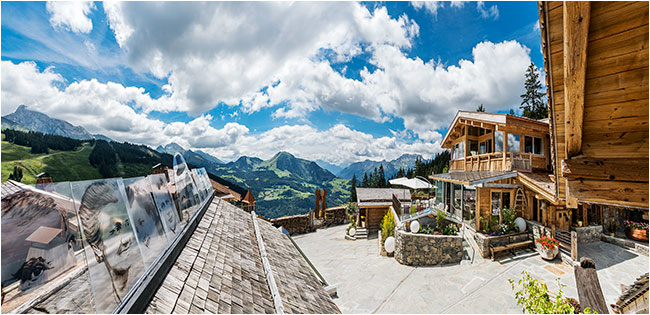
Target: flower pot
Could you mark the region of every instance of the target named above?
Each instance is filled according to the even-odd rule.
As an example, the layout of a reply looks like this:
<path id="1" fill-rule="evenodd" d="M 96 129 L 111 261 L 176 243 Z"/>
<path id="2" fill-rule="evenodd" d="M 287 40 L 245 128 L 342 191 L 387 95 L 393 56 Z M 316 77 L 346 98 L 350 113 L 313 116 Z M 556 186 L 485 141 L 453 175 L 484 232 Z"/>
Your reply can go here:
<path id="1" fill-rule="evenodd" d="M 557 246 L 554 247 L 550 249 L 548 249 L 538 244 L 536 246 L 539 253 L 542 258 L 546 260 L 553 260 L 558 255 L 559 251 L 559 247 Z"/>
<path id="2" fill-rule="evenodd" d="M 648 241 L 648 231 L 644 229 L 627 228 L 625 233 L 627 237 L 628 238 L 633 240 L 642 241 Z"/>

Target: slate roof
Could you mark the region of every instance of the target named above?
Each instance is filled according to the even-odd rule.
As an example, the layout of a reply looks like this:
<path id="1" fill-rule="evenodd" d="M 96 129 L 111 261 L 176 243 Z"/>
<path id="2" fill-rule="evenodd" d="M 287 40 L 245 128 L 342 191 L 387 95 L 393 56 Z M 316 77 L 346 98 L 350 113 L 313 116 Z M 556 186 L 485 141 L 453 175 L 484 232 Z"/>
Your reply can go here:
<path id="1" fill-rule="evenodd" d="M 380 188 L 363 188 L 359 187 L 356 188 L 357 198 L 357 202 L 358 206 L 388 206 L 392 204 L 392 196 L 397 195 L 400 201 L 411 202 L 411 195 L 409 189 Z"/>
<path id="2" fill-rule="evenodd" d="M 637 278 L 635 282 L 623 292 L 616 303 L 621 309 L 632 302 L 649 290 L 649 273 L 645 273 L 645 274 Z"/>
<path id="3" fill-rule="evenodd" d="M 145 313 L 275 313 L 274 303 L 266 276 L 255 233 L 253 218 L 250 214 L 219 198 L 214 198 L 194 233 L 149 304 Z M 285 312 L 290 313 L 339 313 L 338 309 L 298 251 L 287 237 L 269 223 L 256 218 Z"/>

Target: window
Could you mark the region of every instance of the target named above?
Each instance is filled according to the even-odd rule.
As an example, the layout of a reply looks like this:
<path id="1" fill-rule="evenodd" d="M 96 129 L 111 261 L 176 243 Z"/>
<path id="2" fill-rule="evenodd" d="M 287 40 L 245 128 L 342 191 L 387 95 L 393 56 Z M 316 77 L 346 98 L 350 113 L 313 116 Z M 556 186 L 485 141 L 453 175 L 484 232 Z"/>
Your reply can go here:
<path id="1" fill-rule="evenodd" d="M 487 140 L 479 143 L 479 154 L 492 153 L 492 140 L 490 139 Z"/>
<path id="2" fill-rule="evenodd" d="M 520 152 L 520 136 L 516 134 L 508 134 L 508 140 L 507 142 L 508 152 Z"/>
<path id="3" fill-rule="evenodd" d="M 492 191 L 491 195 L 492 213 L 494 215 L 499 215 L 503 208 L 507 208 L 509 209 L 511 208 L 510 199 L 510 192 L 502 191 Z"/>
<path id="4" fill-rule="evenodd" d="M 531 153 L 539 155 L 541 155 L 543 150 L 542 139 L 537 137 L 525 136 L 525 144 L 524 142 L 525 153 Z"/>
<path id="5" fill-rule="evenodd" d="M 469 150 L 472 156 L 478 154 L 479 149 L 479 145 L 478 141 L 469 140 L 468 142 Z"/>
<path id="6" fill-rule="evenodd" d="M 453 145 L 452 159 L 460 159 L 464 158 L 465 154 L 465 146 L 464 142 L 460 142 L 458 143 Z"/>
<path id="7" fill-rule="evenodd" d="M 495 152 L 502 152 L 503 150 L 503 140 L 504 142 L 503 136 L 504 138 L 503 132 L 495 132 Z"/>
<path id="8" fill-rule="evenodd" d="M 468 135 L 473 136 L 479 136 L 479 129 L 482 129 L 477 127 L 471 126 L 469 126 L 468 131 Z"/>
<path id="9" fill-rule="evenodd" d="M 482 142 L 480 143 L 479 154 L 485 154 L 486 152 L 486 142 Z"/>

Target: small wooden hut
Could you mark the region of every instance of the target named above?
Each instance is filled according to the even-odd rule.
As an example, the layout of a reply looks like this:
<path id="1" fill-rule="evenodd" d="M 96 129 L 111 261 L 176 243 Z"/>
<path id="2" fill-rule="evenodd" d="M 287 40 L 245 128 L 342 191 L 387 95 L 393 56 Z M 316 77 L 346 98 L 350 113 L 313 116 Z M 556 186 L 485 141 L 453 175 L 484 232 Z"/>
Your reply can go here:
<path id="1" fill-rule="evenodd" d="M 380 223 L 392 204 L 393 195 L 397 196 L 400 202 L 411 203 L 411 195 L 409 189 L 376 188 L 363 188 L 359 187 L 356 188 L 357 198 L 357 205 L 359 209 L 359 212 L 357 216 L 356 225 L 362 228 L 366 228 L 369 230 L 376 230 L 380 228 Z"/>

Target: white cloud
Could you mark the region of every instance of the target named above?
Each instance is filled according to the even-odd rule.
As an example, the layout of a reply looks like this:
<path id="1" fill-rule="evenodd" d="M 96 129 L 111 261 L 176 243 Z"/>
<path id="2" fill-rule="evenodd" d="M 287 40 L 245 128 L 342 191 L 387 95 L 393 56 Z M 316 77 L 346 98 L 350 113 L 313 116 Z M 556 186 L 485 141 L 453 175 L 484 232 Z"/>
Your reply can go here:
<path id="1" fill-rule="evenodd" d="M 87 16 L 95 7 L 93 2 L 69 1 L 50 1 L 46 3 L 46 8 L 50 16 L 49 20 L 51 25 L 56 28 L 60 28 L 79 33 L 90 33 L 93 27 L 92 20 Z"/>
<path id="2" fill-rule="evenodd" d="M 499 43 L 483 42 L 476 45 L 472 51 L 473 60 L 460 60 L 457 65 L 446 66 L 432 61 L 425 62 L 418 58 L 409 58 L 399 49 L 389 45 L 378 45 L 372 51 L 370 62 L 378 68 L 373 73 L 362 69 L 359 81 L 343 77 L 325 61 L 318 62 L 312 61 L 292 65 L 286 73 L 281 73 L 282 79 L 280 83 L 257 95 L 255 101 L 266 105 L 287 102 L 288 106 L 277 109 L 275 115 L 281 117 L 302 117 L 309 112 L 321 108 L 360 115 L 381 122 L 397 117 L 403 118 L 406 128 L 416 131 L 435 130 L 447 126 L 458 109 L 474 110 L 482 102 L 488 111 L 506 110 L 519 103 L 525 78 L 524 73 L 530 62 L 529 49 L 513 40 Z M 253 112 L 254 107 L 243 105 Z"/>
<path id="3" fill-rule="evenodd" d="M 465 1 L 451 1 L 450 4 L 450 6 L 456 8 L 460 8 L 464 7 L 465 3 L 467 2 Z"/>
<path id="4" fill-rule="evenodd" d="M 436 16 L 437 16 L 437 11 L 444 6 L 444 2 L 438 1 L 412 1 L 411 4 L 415 9 L 423 9 L 430 13 L 431 15 Z"/>
<path id="5" fill-rule="evenodd" d="M 338 124 L 326 130 L 319 130 L 307 125 L 287 125 L 252 134 L 249 127 L 231 121 L 218 130 L 211 125 L 214 118 L 210 115 L 202 115 L 188 122 L 165 123 L 133 109 L 158 100 L 152 99 L 142 88 L 126 87 L 113 82 L 101 83 L 94 79 L 68 83 L 51 68 L 40 71 L 32 61 L 15 64 L 10 61 L 2 61 L 2 85 L 1 98 L 3 115 L 13 112 L 19 105 L 24 104 L 30 109 L 42 112 L 52 117 L 65 120 L 75 125 L 81 125 L 92 133 L 100 133 L 116 140 L 149 145 L 153 147 L 171 142 L 175 142 L 188 149 L 200 149 L 226 160 L 233 160 L 242 155 L 257 156 L 263 158 L 269 158 L 280 150 L 288 151 L 300 157 L 312 160 L 320 159 L 332 163 L 339 164 L 368 159 L 379 160 L 396 158 L 405 153 L 416 153 L 429 157 L 441 150 L 440 145 L 441 135 L 435 131 L 419 132 L 419 139 L 405 139 L 401 132 L 391 137 L 378 137 Z"/>
<path id="6" fill-rule="evenodd" d="M 289 125 L 277 127 L 261 133 L 242 136 L 231 146 L 215 149 L 204 150 L 224 160 L 233 160 L 242 155 L 253 156 L 268 159 L 280 150 L 288 151 L 298 157 L 313 160 L 323 160 L 329 163 L 340 165 L 367 159 L 378 160 L 392 160 L 406 153 L 421 154 L 428 159 L 436 153 L 441 152 L 440 143 L 441 136 L 438 134 L 435 142 L 419 140 L 407 143 L 395 137 L 374 137 L 369 134 L 354 130 L 341 124 L 337 124 L 326 130 L 320 131 L 308 125 Z"/>
<path id="7" fill-rule="evenodd" d="M 477 4 L 477 11 L 480 13 L 481 17 L 488 19 L 489 18 L 496 20 L 497 20 L 499 16 L 499 12 L 498 8 L 496 4 L 491 6 L 488 8 L 485 7 L 485 3 L 482 1 L 478 1 Z"/>
<path id="8" fill-rule="evenodd" d="M 387 44 L 406 49 L 411 48 L 411 39 L 419 33 L 418 25 L 405 16 L 391 18 L 384 7 L 378 8 L 371 12 L 365 6 L 353 2 L 317 3 L 223 2 L 195 3 L 173 2 L 151 4 L 147 2 L 117 2 L 105 6 L 106 14 L 120 46 L 126 51 L 128 61 L 136 70 L 149 72 L 160 78 L 167 78 L 172 108 L 151 107 L 145 110 L 174 111 L 187 111 L 194 114 L 205 112 L 221 102 L 236 106 L 244 96 L 248 96 L 247 110 L 260 109 L 265 103 L 254 102 L 254 95 L 264 87 L 282 80 L 280 73 L 291 72 L 290 65 L 307 63 L 326 51 L 337 61 L 344 61 L 362 51 L 362 44 Z"/>

